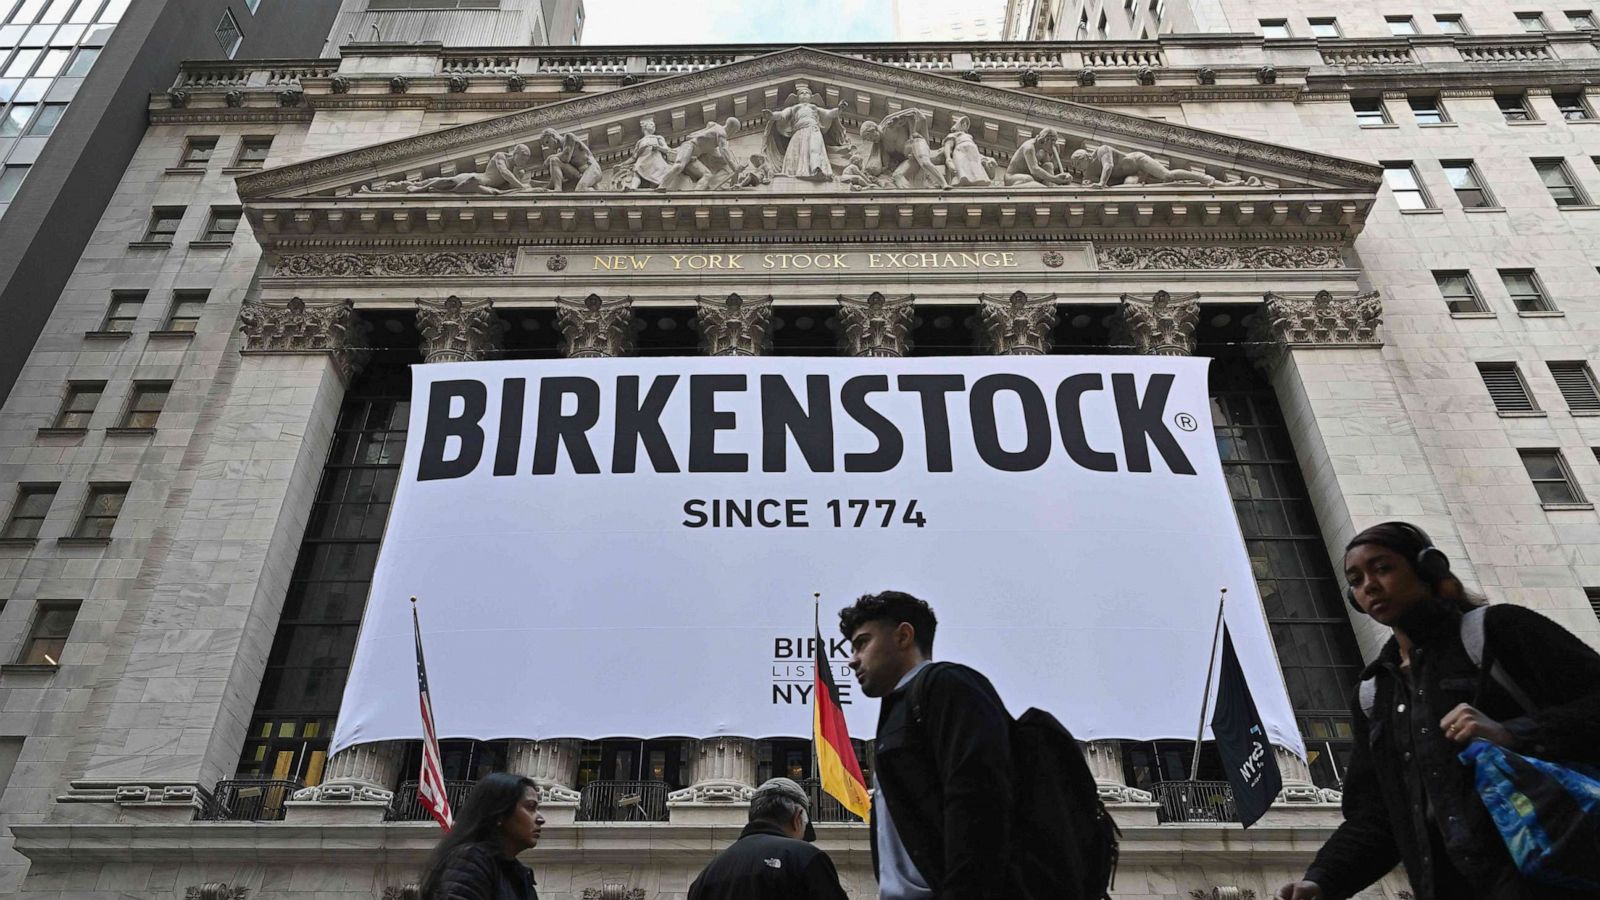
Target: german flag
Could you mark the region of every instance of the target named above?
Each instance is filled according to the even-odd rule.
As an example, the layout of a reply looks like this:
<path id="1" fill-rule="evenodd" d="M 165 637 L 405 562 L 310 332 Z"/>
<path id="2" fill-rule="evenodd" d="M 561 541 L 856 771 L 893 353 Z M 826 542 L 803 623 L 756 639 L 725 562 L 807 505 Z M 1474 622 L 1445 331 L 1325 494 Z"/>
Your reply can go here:
<path id="1" fill-rule="evenodd" d="M 814 663 L 814 744 L 821 788 L 845 808 L 865 820 L 870 816 L 870 801 L 866 784 L 850 738 L 819 624 L 816 631 Z"/>

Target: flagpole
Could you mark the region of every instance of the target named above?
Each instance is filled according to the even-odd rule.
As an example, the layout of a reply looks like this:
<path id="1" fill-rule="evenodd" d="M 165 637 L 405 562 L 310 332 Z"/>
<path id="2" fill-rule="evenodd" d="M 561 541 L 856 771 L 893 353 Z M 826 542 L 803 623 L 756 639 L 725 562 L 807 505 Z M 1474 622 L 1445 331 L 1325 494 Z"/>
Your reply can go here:
<path id="1" fill-rule="evenodd" d="M 1207 710 L 1215 666 L 1218 644 L 1222 631 L 1227 588 L 1223 586 L 1220 590 L 1219 604 L 1204 690 L 1189 780 L 1193 781 L 1197 780 Z"/>
<path id="2" fill-rule="evenodd" d="M 818 781 L 818 805 L 820 805 L 821 787 L 821 777 L 819 756 L 816 744 L 816 727 L 813 723 L 812 734 L 810 744 L 813 775 Z M 820 592 L 814 592 L 814 626 L 817 637 L 820 641 Z M 815 724 L 817 698 L 815 689 L 812 693 L 813 709 L 813 718 Z M 813 673 L 814 684 L 817 684 L 817 673 Z M 817 654 L 813 653 L 813 666 Z M 826 660 L 827 655 L 823 654 Z"/>

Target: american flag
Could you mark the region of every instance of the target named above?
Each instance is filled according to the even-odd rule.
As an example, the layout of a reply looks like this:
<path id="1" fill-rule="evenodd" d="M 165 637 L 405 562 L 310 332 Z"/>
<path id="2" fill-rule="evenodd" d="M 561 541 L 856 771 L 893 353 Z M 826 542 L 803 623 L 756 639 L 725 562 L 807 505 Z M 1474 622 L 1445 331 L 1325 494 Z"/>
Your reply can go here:
<path id="1" fill-rule="evenodd" d="M 425 665 L 419 621 L 414 598 L 412 598 L 420 704 L 424 735 L 418 793 L 420 801 L 445 831 L 450 831 L 453 825 L 453 816 L 446 791 Z"/>

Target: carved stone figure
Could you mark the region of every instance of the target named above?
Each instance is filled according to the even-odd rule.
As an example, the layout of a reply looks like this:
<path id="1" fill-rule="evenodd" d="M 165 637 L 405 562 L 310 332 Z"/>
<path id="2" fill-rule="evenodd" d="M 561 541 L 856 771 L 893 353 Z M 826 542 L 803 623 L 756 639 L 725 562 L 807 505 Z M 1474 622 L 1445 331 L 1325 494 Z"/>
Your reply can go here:
<path id="1" fill-rule="evenodd" d="M 772 111 L 765 135 L 765 151 L 769 159 L 778 161 L 776 167 L 778 173 L 816 181 L 833 181 L 833 171 L 827 148 L 842 146 L 846 142 L 841 115 L 849 107 L 842 101 L 836 109 L 823 108 L 815 102 L 814 95 L 806 82 L 798 82 L 792 95 L 782 108 Z"/>
<path id="2" fill-rule="evenodd" d="M 751 188 L 771 183 L 774 172 L 772 167 L 766 156 L 761 153 L 750 154 L 748 167 L 741 170 L 735 181 L 733 186 L 739 188 Z"/>
<path id="3" fill-rule="evenodd" d="M 865 140 L 876 144 L 877 163 L 868 172 L 875 168 L 890 175 L 895 186 L 903 189 L 948 187 L 943 167 L 938 165 L 929 143 L 928 133 L 932 120 L 931 114 L 919 109 L 909 108 L 892 114 L 875 124 L 868 122 L 862 125 L 862 135 Z"/>
<path id="4" fill-rule="evenodd" d="M 691 189 L 711 190 L 724 184 L 733 177 L 737 165 L 729 146 L 729 136 L 739 130 L 741 123 L 736 117 L 729 117 L 724 124 L 710 123 L 689 135 L 676 151 L 674 161 L 663 174 L 657 190 L 664 191 L 678 187 L 679 179 L 689 179 Z"/>
<path id="5" fill-rule="evenodd" d="M 647 117 L 639 122 L 644 135 L 634 144 L 630 175 L 624 187 L 629 190 L 639 190 L 647 184 L 652 187 L 659 186 L 670 167 L 671 149 L 666 140 L 657 134 L 655 120 Z"/>
<path id="6" fill-rule="evenodd" d="M 1011 158 L 1004 181 L 1008 186 L 1053 186 L 1070 184 L 1071 178 L 1065 172 L 1060 159 L 1057 133 L 1051 128 L 1045 127 L 1037 135 L 1021 143 Z"/>
<path id="7" fill-rule="evenodd" d="M 841 295 L 838 299 L 840 304 L 841 344 L 847 355 L 861 357 L 904 357 L 912 347 L 911 332 L 914 308 L 914 295 L 908 295 L 891 299 L 876 291 L 863 299 L 854 298 Z"/>
<path id="8" fill-rule="evenodd" d="M 1103 144 L 1093 149 L 1079 149 L 1071 154 L 1069 166 L 1081 176 L 1084 184 L 1104 187 L 1128 184 L 1170 184 L 1185 183 L 1209 186 L 1247 183 L 1239 181 L 1226 182 L 1198 170 L 1169 168 L 1142 151 L 1124 152 Z M 1248 183 L 1259 184 L 1259 179 L 1252 178 Z"/>
<path id="9" fill-rule="evenodd" d="M 862 190 L 874 188 L 877 184 L 865 173 L 865 161 L 859 150 L 852 150 L 849 161 L 837 179 L 840 184 L 847 185 L 853 190 Z"/>
<path id="10" fill-rule="evenodd" d="M 551 128 L 545 128 L 540 137 L 540 144 L 544 154 L 544 168 L 549 178 L 550 189 L 554 191 L 593 191 L 603 175 L 603 170 L 585 142 L 572 132 L 560 133 Z"/>
<path id="11" fill-rule="evenodd" d="M 949 185 L 953 187 L 988 186 L 991 182 L 991 176 L 985 164 L 985 158 L 969 131 L 971 118 L 963 114 L 954 118 L 951 131 L 946 136 L 941 149 L 942 158 L 949 174 Z"/>
<path id="12" fill-rule="evenodd" d="M 501 150 L 492 156 L 482 172 L 465 172 L 454 175 L 398 181 L 380 182 L 362 186 L 361 192 L 390 193 L 421 193 L 428 192 L 451 193 L 500 194 L 537 189 L 519 174 L 532 160 L 531 150 L 526 144 L 516 144 L 509 153 Z"/>
<path id="13" fill-rule="evenodd" d="M 631 296 L 609 301 L 592 294 L 582 300 L 556 299 L 557 325 L 565 338 L 564 355 L 569 358 L 617 357 L 631 355 L 635 334 Z"/>

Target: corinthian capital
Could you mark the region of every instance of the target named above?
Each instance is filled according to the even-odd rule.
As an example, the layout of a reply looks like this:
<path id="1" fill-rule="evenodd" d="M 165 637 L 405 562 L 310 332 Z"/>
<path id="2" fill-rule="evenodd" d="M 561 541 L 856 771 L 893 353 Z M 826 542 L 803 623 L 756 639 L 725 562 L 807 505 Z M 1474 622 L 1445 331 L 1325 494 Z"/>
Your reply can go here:
<path id="1" fill-rule="evenodd" d="M 1381 323 L 1382 304 L 1377 291 L 1338 297 L 1323 289 L 1311 297 L 1265 293 L 1263 310 L 1255 319 L 1259 338 L 1282 345 L 1377 345 L 1376 327 Z"/>
<path id="2" fill-rule="evenodd" d="M 628 356 L 633 352 L 635 333 L 630 297 L 606 301 L 594 293 L 581 300 L 556 299 L 557 325 L 564 337 L 563 353 L 569 358 L 594 358 Z"/>
<path id="3" fill-rule="evenodd" d="M 697 298 L 697 321 L 700 329 L 702 349 L 706 356 L 763 356 L 772 348 L 772 300 L 770 296 L 749 301 L 736 294 L 730 294 L 725 300 L 719 300 L 702 297 Z"/>
<path id="4" fill-rule="evenodd" d="M 417 303 L 416 322 L 423 339 L 422 348 L 425 363 L 479 361 L 498 347 L 505 326 L 494 313 L 492 302 L 485 299 L 464 301 L 457 297 L 451 296 L 442 301 L 418 299 Z"/>
<path id="5" fill-rule="evenodd" d="M 1161 289 L 1148 300 L 1128 294 L 1121 295 L 1121 311 L 1119 331 L 1140 355 L 1185 356 L 1194 353 L 1195 335 L 1199 317 L 1198 293 L 1176 295 Z"/>
<path id="6" fill-rule="evenodd" d="M 342 377 L 347 378 L 360 368 L 369 353 L 365 335 L 368 326 L 356 318 L 353 303 L 349 300 L 307 302 L 295 296 L 286 302 L 251 300 L 244 303 L 240 311 L 241 328 L 246 338 L 243 352 L 247 354 L 309 354 L 326 353 L 331 356 Z"/>
<path id="7" fill-rule="evenodd" d="M 914 296 L 908 295 L 891 299 L 878 292 L 874 292 L 864 298 L 855 298 L 842 295 L 838 297 L 841 344 L 847 355 L 861 357 L 904 357 L 912 347 L 911 331 L 913 320 Z"/>
<path id="8" fill-rule="evenodd" d="M 1058 318 L 1055 293 L 1032 297 L 1021 291 L 1017 291 L 1005 298 L 984 294 L 980 296 L 979 320 L 982 331 L 993 355 L 1041 355 L 1050 352 L 1054 343 L 1053 334 Z"/>

